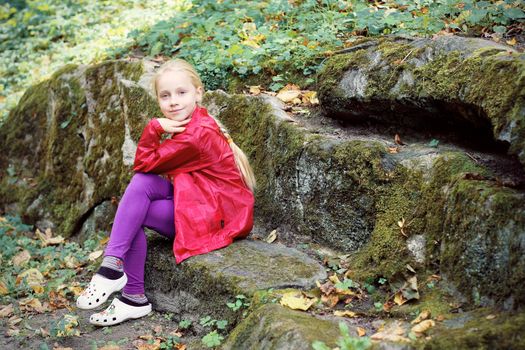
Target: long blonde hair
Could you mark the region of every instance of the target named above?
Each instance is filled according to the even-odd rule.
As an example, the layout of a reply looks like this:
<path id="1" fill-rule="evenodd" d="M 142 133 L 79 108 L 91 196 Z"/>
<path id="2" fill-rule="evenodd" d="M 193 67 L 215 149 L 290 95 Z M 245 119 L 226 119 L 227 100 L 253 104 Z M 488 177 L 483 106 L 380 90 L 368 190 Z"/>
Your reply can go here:
<path id="1" fill-rule="evenodd" d="M 236 165 L 242 176 L 244 182 L 252 192 L 255 190 L 256 184 L 256 179 L 248 159 L 244 153 L 233 141 L 228 131 L 222 123 L 214 116 L 210 115 L 219 126 L 220 130 L 227 139 L 233 153 Z M 189 76 L 195 88 L 202 88 L 204 92 L 203 84 L 198 74 L 193 66 L 185 60 L 179 59 L 174 59 L 166 62 L 156 71 L 151 80 L 151 91 L 153 96 L 157 97 L 157 80 L 165 71 L 183 71 Z"/>

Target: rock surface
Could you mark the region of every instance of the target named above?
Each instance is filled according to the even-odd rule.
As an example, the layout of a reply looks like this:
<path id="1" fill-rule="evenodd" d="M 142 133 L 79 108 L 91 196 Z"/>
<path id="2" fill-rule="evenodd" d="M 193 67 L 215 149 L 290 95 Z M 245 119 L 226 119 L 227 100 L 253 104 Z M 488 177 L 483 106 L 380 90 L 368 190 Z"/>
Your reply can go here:
<path id="1" fill-rule="evenodd" d="M 187 319 L 193 319 L 201 315 L 210 315 L 214 317 L 221 317 L 233 324 L 238 314 L 226 307 L 227 302 L 235 302 L 236 295 L 243 295 L 249 298 L 258 290 L 293 288 L 309 289 L 315 287 L 315 281 L 326 279 L 326 272 L 320 264 L 300 251 L 277 244 L 269 244 L 261 241 L 239 240 L 225 248 L 202 255 L 196 256 L 176 265 L 170 244 L 164 239 L 156 239 L 149 242 L 149 251 L 154 251 L 156 256 L 148 258 L 146 265 L 146 293 L 157 310 L 172 312 Z"/>

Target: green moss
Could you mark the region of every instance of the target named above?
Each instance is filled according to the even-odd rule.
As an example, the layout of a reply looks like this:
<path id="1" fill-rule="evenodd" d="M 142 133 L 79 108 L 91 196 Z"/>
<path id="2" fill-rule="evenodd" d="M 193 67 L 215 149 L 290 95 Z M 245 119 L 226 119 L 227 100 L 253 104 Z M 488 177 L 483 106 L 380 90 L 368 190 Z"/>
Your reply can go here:
<path id="1" fill-rule="evenodd" d="M 430 341 L 422 342 L 418 343 L 418 348 L 427 350 L 442 349 L 456 349 L 460 350 L 475 349 L 521 349 L 525 348 L 525 313 L 515 314 L 502 314 L 496 314 L 496 319 L 489 319 L 480 315 L 472 320 L 467 322 L 463 328 L 451 329 L 444 327 L 440 331 L 436 331 L 433 335 Z"/>

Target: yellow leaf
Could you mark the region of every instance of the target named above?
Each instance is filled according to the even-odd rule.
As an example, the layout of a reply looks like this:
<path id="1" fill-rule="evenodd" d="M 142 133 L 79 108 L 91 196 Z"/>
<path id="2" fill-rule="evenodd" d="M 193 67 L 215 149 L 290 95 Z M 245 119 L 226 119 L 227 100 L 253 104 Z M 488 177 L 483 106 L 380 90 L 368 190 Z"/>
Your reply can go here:
<path id="1" fill-rule="evenodd" d="M 9 293 L 8 289 L 4 282 L 2 281 L 0 281 L 0 295 L 5 295 Z"/>
<path id="2" fill-rule="evenodd" d="M 241 44 L 254 48 L 260 48 L 260 45 L 256 43 L 253 39 L 242 40 Z"/>
<path id="3" fill-rule="evenodd" d="M 297 309 L 305 311 L 309 309 L 316 301 L 317 303 L 317 298 L 310 299 L 306 297 L 300 292 L 292 291 L 293 292 L 288 292 L 283 295 L 280 301 L 281 305 L 288 307 L 292 309 Z"/>
<path id="4" fill-rule="evenodd" d="M 109 240 L 109 236 L 102 238 L 99 243 L 99 245 L 105 245 Z"/>
<path id="5" fill-rule="evenodd" d="M 120 350 L 121 348 L 117 345 L 106 345 L 104 346 L 97 349 L 99 350 Z"/>
<path id="6" fill-rule="evenodd" d="M 357 327 L 357 332 L 359 337 L 362 337 L 366 335 L 366 331 L 365 329 L 361 327 Z"/>
<path id="7" fill-rule="evenodd" d="M 258 84 L 257 86 L 249 86 L 249 90 L 250 94 L 255 95 L 259 95 L 261 92 L 261 88 Z"/>
<path id="8" fill-rule="evenodd" d="M 45 280 L 42 274 L 38 269 L 34 268 L 30 268 L 30 269 L 24 271 L 17 276 L 16 281 L 16 285 L 18 285 L 25 279 L 28 286 L 38 285 L 42 284 Z"/>
<path id="9" fill-rule="evenodd" d="M 435 326 L 435 322 L 432 320 L 425 320 L 412 327 L 412 332 L 417 333 L 424 333 L 430 328 Z"/>
<path id="10" fill-rule="evenodd" d="M 334 314 L 335 316 L 344 317 L 356 317 L 357 315 L 356 313 L 349 310 L 345 310 L 343 311 L 335 311 Z"/>
<path id="11" fill-rule="evenodd" d="M 71 255 L 69 255 L 64 258 L 64 260 L 65 266 L 70 269 L 74 269 L 81 265 L 75 257 Z"/>
<path id="12" fill-rule="evenodd" d="M 431 313 L 429 310 L 424 310 L 419 314 L 417 318 L 412 321 L 411 324 L 417 324 L 424 320 L 428 319 L 430 317 Z"/>
<path id="13" fill-rule="evenodd" d="M 291 102 L 294 105 L 299 105 L 303 102 L 302 101 L 299 97 L 294 98 Z"/>
<path id="14" fill-rule="evenodd" d="M 507 44 L 512 46 L 516 45 L 517 41 L 516 42 L 516 38 L 512 38 L 511 40 L 507 40 L 506 42 Z"/>
<path id="15" fill-rule="evenodd" d="M 315 91 L 304 91 L 303 94 L 303 100 L 304 102 L 312 105 L 316 105 L 319 104 L 319 101 L 317 97 L 317 92 Z"/>
<path id="16" fill-rule="evenodd" d="M 35 293 L 40 294 L 44 293 L 44 287 L 41 285 L 32 285 L 31 287 Z"/>
<path id="17" fill-rule="evenodd" d="M 278 93 L 276 97 L 281 100 L 281 101 L 286 103 L 291 102 L 295 99 L 301 96 L 301 91 L 297 90 L 285 90 L 283 89 Z"/>
<path id="18" fill-rule="evenodd" d="M 405 299 L 401 291 L 397 291 L 394 298 L 394 302 L 398 305 L 402 305 L 407 302 L 407 299 Z"/>
<path id="19" fill-rule="evenodd" d="M 33 311 L 35 311 L 41 313 L 47 311 L 47 307 L 43 306 L 39 299 L 29 297 L 19 301 L 19 305 L 22 310 Z"/>
<path id="20" fill-rule="evenodd" d="M 338 277 L 337 275 L 331 275 L 333 276 L 329 276 L 329 280 L 333 283 L 336 284 L 341 283 L 341 282 Z"/>
<path id="21" fill-rule="evenodd" d="M 64 242 L 64 238 L 61 236 L 52 237 L 52 232 L 50 228 L 47 228 L 43 234 L 37 227 L 35 234 L 41 241 L 41 245 L 44 246 L 52 245 L 56 245 L 60 244 Z"/>
<path id="22" fill-rule="evenodd" d="M 90 253 L 88 257 L 90 261 L 94 261 L 100 257 L 103 253 L 103 250 L 98 250 L 91 253 Z"/>
<path id="23" fill-rule="evenodd" d="M 72 292 L 73 292 L 74 296 L 78 296 L 82 293 L 84 289 L 82 287 L 78 286 L 71 286 L 67 288 Z"/>
<path id="24" fill-rule="evenodd" d="M 23 250 L 17 254 L 12 258 L 12 262 L 14 266 L 22 266 L 27 264 L 27 263 L 31 258 L 29 251 L 25 250 Z"/>
<path id="25" fill-rule="evenodd" d="M 3 306 L 0 310 L 0 317 L 9 317 L 14 311 L 13 306 L 14 305 L 10 304 L 6 306 Z"/>
<path id="26" fill-rule="evenodd" d="M 269 235 L 265 238 L 265 240 L 267 243 L 271 243 L 275 241 L 277 237 L 277 232 L 278 231 L 274 230 L 272 231 L 271 231 Z"/>

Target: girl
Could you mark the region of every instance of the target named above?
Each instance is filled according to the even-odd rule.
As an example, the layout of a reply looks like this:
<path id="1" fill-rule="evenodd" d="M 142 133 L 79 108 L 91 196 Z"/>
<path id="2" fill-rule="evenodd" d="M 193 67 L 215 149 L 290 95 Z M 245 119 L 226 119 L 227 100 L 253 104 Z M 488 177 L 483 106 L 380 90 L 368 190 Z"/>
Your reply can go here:
<path id="1" fill-rule="evenodd" d="M 203 85 L 194 68 L 185 61 L 178 59 L 164 63 L 152 79 L 152 91 L 165 118 L 152 119 L 144 129 L 138 145 L 134 165 L 135 173 L 121 200 L 114 221 L 111 234 L 101 266 L 85 290 L 77 299 L 77 306 L 82 309 L 93 309 L 105 302 L 111 294 L 122 289 L 121 298 L 115 298 L 107 309 L 90 317 L 90 323 L 102 326 L 118 324 L 128 319 L 143 317 L 153 310 L 144 293 L 144 271 L 147 245 L 143 228 L 148 227 L 173 240 L 173 249 L 177 264 L 194 255 L 206 253 L 229 245 L 236 238 L 245 237 L 251 230 L 253 223 L 253 214 L 255 178 L 245 155 L 233 142 L 226 129 L 200 105 L 203 94 Z M 173 134 L 171 138 L 161 142 L 162 133 Z M 173 182 L 168 181 L 156 174 L 167 175 Z"/>

